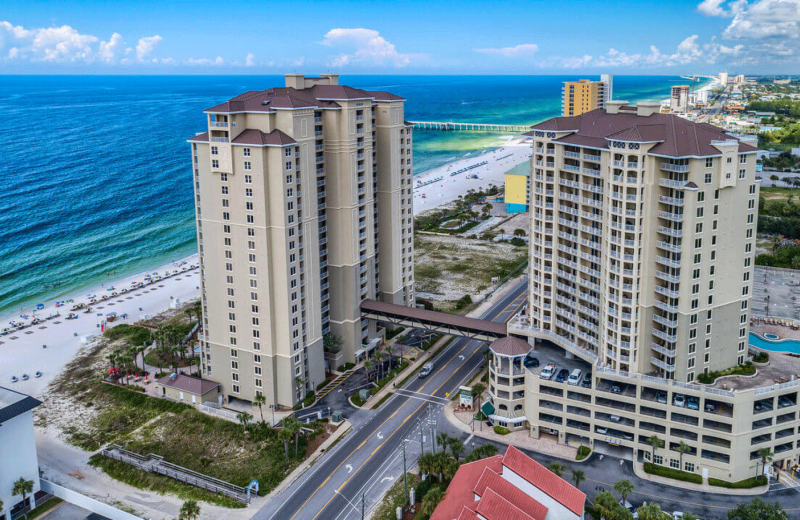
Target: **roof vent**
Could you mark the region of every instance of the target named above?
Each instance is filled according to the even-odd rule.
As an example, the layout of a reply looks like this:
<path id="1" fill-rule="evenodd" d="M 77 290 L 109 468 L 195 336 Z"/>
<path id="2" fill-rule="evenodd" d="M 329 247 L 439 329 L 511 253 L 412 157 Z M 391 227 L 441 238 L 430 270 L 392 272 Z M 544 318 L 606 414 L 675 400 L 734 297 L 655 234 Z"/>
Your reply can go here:
<path id="1" fill-rule="evenodd" d="M 267 105 L 269 104 L 271 100 L 265 100 L 260 103 L 263 105 Z"/>
<path id="2" fill-rule="evenodd" d="M 177 377 L 177 373 L 173 373 L 170 375 L 170 379 L 173 381 L 175 381 Z"/>

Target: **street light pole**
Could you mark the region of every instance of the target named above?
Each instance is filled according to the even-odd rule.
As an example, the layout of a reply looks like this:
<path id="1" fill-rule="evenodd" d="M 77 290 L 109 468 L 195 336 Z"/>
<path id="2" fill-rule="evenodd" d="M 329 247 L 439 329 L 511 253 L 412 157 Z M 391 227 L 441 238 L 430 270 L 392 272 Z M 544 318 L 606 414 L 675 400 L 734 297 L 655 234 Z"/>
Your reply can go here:
<path id="1" fill-rule="evenodd" d="M 362 493 L 362 501 L 361 516 L 361 520 L 364 520 L 365 518 L 365 493 Z"/>
<path id="2" fill-rule="evenodd" d="M 408 492 L 407 475 L 406 458 L 406 454 L 405 447 L 406 439 L 403 439 L 402 445 L 403 451 L 403 467 L 404 489 L 404 504 L 407 505 L 408 503 Z"/>

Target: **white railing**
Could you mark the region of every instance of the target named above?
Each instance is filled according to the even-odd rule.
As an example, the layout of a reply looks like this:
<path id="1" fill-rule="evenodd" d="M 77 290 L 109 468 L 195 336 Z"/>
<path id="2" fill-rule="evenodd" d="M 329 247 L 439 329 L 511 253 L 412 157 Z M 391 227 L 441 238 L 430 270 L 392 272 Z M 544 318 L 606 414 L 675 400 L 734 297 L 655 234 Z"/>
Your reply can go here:
<path id="1" fill-rule="evenodd" d="M 660 167 L 662 170 L 674 172 L 683 173 L 687 172 L 691 169 L 689 165 L 684 165 L 674 164 L 662 162 L 660 163 Z M 713 140 L 712 143 L 713 145 Z"/>

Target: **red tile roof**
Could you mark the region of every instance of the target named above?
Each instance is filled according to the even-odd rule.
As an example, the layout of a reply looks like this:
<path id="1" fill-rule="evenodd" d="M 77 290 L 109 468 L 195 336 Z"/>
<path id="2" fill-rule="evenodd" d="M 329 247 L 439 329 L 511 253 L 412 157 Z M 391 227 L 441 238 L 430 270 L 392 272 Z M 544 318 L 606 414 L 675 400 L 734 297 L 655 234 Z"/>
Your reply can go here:
<path id="1" fill-rule="evenodd" d="M 533 518 L 491 489 L 488 489 L 477 504 L 476 512 L 481 516 L 489 520 L 534 520 Z"/>
<path id="2" fill-rule="evenodd" d="M 490 469 L 496 472 L 500 472 L 502 468 L 502 455 L 497 455 L 492 457 L 461 465 L 448 487 L 444 497 L 429 520 L 453 520 L 458 518 L 465 506 L 471 506 L 475 503 L 473 490 L 485 469 Z"/>
<path id="3" fill-rule="evenodd" d="M 467 507 L 468 506 L 463 506 L 461 514 L 458 516 L 457 520 L 481 520 L 475 512 Z"/>
<path id="4" fill-rule="evenodd" d="M 478 482 L 473 490 L 476 495 L 483 497 L 487 489 L 497 493 L 528 515 L 536 520 L 544 520 L 548 512 L 548 508 L 506 480 L 497 473 L 488 468 L 485 469 Z"/>
<path id="5" fill-rule="evenodd" d="M 502 463 L 504 467 L 509 469 L 563 505 L 578 516 L 582 514 L 586 498 L 585 494 L 563 479 L 557 476 L 542 465 L 524 454 L 515 447 L 510 445 L 503 457 Z"/>
<path id="6" fill-rule="evenodd" d="M 675 115 L 656 113 L 645 116 L 638 116 L 634 111 L 609 114 L 603 109 L 597 109 L 578 116 L 553 118 L 531 127 L 535 130 L 563 132 L 568 131 L 574 132 L 554 140 L 562 143 L 604 149 L 608 149 L 608 139 L 643 142 L 660 142 L 649 149 L 649 153 L 673 157 L 695 156 L 699 157 L 718 156 L 721 152 L 710 142 L 734 139 L 723 130 L 707 123 L 695 123 Z M 752 152 L 757 149 L 740 141 L 738 152 Z"/>
<path id="7" fill-rule="evenodd" d="M 278 146 L 282 146 L 297 143 L 294 139 L 283 132 L 276 129 L 269 133 L 265 133 L 256 129 L 246 129 L 231 141 L 233 144 L 261 146 L 271 145 Z"/>
<path id="8" fill-rule="evenodd" d="M 209 142 L 209 133 L 207 132 L 203 132 L 205 133 L 200 133 L 189 139 L 188 138 L 188 142 L 201 142 L 205 143 Z"/>
<path id="9" fill-rule="evenodd" d="M 173 381 L 172 376 L 166 376 L 158 380 L 158 384 L 200 396 L 220 386 L 220 384 L 212 381 L 180 374 L 179 373 Z"/>

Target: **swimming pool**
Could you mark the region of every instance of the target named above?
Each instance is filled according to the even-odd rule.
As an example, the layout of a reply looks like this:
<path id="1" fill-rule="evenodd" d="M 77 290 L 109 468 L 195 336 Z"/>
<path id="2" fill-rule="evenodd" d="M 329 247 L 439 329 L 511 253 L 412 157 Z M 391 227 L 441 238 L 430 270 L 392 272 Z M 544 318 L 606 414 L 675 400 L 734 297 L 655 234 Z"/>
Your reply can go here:
<path id="1" fill-rule="evenodd" d="M 755 347 L 765 350 L 776 352 L 786 352 L 800 354 L 800 341 L 793 339 L 785 339 L 773 341 L 765 339 L 754 333 L 749 333 L 749 344 Z"/>

